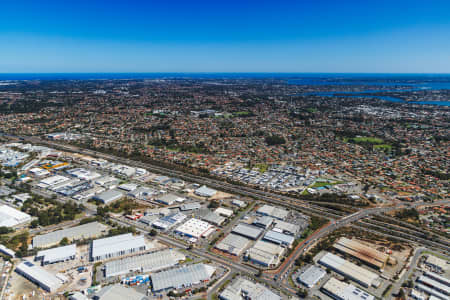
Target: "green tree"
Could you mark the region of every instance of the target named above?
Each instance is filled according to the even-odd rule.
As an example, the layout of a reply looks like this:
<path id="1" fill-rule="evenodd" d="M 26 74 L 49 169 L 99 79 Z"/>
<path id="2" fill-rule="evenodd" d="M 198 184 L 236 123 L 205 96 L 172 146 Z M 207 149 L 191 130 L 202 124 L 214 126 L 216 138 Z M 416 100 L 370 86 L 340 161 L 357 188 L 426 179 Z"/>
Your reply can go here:
<path id="1" fill-rule="evenodd" d="M 69 244 L 69 241 L 67 237 L 63 237 L 65 238 L 62 238 L 59 244 L 61 246 L 65 246 Z"/>
<path id="2" fill-rule="evenodd" d="M 39 220 L 36 219 L 34 220 L 30 223 L 31 228 L 37 228 L 39 225 Z"/>

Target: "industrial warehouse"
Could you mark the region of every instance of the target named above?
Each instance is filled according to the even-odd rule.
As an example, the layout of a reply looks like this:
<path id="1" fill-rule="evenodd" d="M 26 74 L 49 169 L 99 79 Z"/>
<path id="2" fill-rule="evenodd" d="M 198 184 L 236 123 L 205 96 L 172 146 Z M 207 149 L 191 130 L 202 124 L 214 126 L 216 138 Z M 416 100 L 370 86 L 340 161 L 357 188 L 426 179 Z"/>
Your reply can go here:
<path id="1" fill-rule="evenodd" d="M 232 232 L 239 235 L 255 240 L 263 233 L 263 230 L 257 227 L 250 225 L 242 223 L 240 223 L 235 227 L 233 228 Z"/>
<path id="2" fill-rule="evenodd" d="M 349 239 L 345 237 L 342 237 L 332 246 L 337 250 L 352 256 L 377 269 L 383 269 L 389 260 L 389 255 L 376 250 L 357 241 Z"/>
<path id="3" fill-rule="evenodd" d="M 134 236 L 130 233 L 126 233 L 128 234 L 124 234 L 92 241 L 91 254 L 91 260 L 96 261 L 105 259 L 124 255 L 146 250 L 146 246 L 143 234 L 141 235 Z"/>
<path id="4" fill-rule="evenodd" d="M 293 236 L 281 233 L 271 230 L 264 235 L 263 239 L 270 242 L 274 243 L 278 245 L 284 245 L 282 246 L 290 247 L 293 243 L 295 239 Z"/>
<path id="5" fill-rule="evenodd" d="M 251 248 L 246 251 L 245 257 L 254 263 L 259 264 L 265 267 L 271 267 L 276 266 L 279 262 L 286 248 L 284 248 L 272 243 L 259 240 Z"/>
<path id="6" fill-rule="evenodd" d="M 240 256 L 243 252 L 249 245 L 250 244 L 250 240 L 244 237 L 231 233 L 230 233 L 216 245 L 216 248 L 222 251 L 236 256 Z"/>
<path id="7" fill-rule="evenodd" d="M 185 260 L 185 256 L 181 253 L 177 251 L 168 249 L 165 250 L 129 257 L 119 260 L 112 261 L 105 264 L 105 277 L 109 277 L 127 274 L 127 273 L 137 271 L 141 273 L 151 272 L 166 268 L 172 267 L 176 265 L 181 261 Z"/>
<path id="8" fill-rule="evenodd" d="M 208 186 L 203 185 L 203 186 L 199 188 L 194 191 L 195 194 L 201 197 L 208 197 L 206 198 L 213 197 L 217 192 L 217 191 L 213 189 L 206 187 Z"/>
<path id="9" fill-rule="evenodd" d="M 170 193 L 158 197 L 157 196 L 156 201 L 165 205 L 172 205 L 177 202 L 182 202 L 186 199 L 185 198 L 177 196 L 177 195 Z"/>
<path id="10" fill-rule="evenodd" d="M 319 263 L 328 268 L 360 284 L 365 287 L 375 286 L 379 277 L 378 275 L 357 265 L 347 261 L 342 258 L 338 256 L 328 252 L 319 260 Z"/>
<path id="11" fill-rule="evenodd" d="M 144 295 L 131 288 L 128 288 L 122 285 L 116 284 L 118 285 L 113 285 L 107 286 L 103 288 L 97 293 L 93 297 L 94 300 L 120 300 L 124 299 L 131 300 L 148 300 L 148 298 Z M 84 300 L 89 298 L 83 298 Z"/>
<path id="12" fill-rule="evenodd" d="M 431 272 L 424 272 L 424 274 L 418 277 L 415 287 L 419 290 L 423 291 L 440 299 L 444 300 L 448 300 L 450 297 L 450 280 L 444 277 L 438 275 Z"/>
<path id="13" fill-rule="evenodd" d="M 25 213 L 13 208 L 6 205 L 2 205 L 1 207 L 0 205 L 0 227 L 12 227 L 31 221 L 31 216 Z"/>
<path id="14" fill-rule="evenodd" d="M 44 250 L 39 251 L 36 255 L 35 260 L 40 260 L 42 263 L 42 265 L 45 265 L 53 263 L 62 262 L 75 259 L 76 255 L 76 246 L 77 245 L 73 244 L 71 245 L 63 246 L 61 247 Z"/>
<path id="15" fill-rule="evenodd" d="M 331 277 L 322 287 L 321 289 L 324 293 L 337 300 L 374 300 L 375 297 L 360 289 L 350 284 L 345 283 L 340 281 L 333 277 Z"/>
<path id="16" fill-rule="evenodd" d="M 35 236 L 32 241 L 33 248 L 44 248 L 49 247 L 53 245 L 59 244 L 62 239 L 66 238 L 70 241 L 78 240 L 87 239 L 98 237 L 106 233 L 106 226 L 98 222 L 93 222 L 85 224 L 65 229 L 54 231 L 46 234 Z"/>
<path id="17" fill-rule="evenodd" d="M 120 199 L 124 197 L 124 193 L 120 192 L 122 191 L 114 190 L 107 190 L 93 197 L 93 199 L 101 202 L 105 204 L 108 204 Z"/>
<path id="18" fill-rule="evenodd" d="M 210 265 L 199 263 L 168 270 L 157 273 L 153 273 L 151 276 L 152 285 L 155 292 L 171 289 L 176 289 L 184 287 L 187 287 L 204 282 L 209 281 L 215 272 L 216 268 Z"/>
<path id="19" fill-rule="evenodd" d="M 191 218 L 186 222 L 178 227 L 175 231 L 175 233 L 185 236 L 193 238 L 198 239 L 201 237 L 206 237 L 210 234 L 215 231 L 215 227 L 206 222 L 203 221 L 195 218 Z"/>
<path id="20" fill-rule="evenodd" d="M 16 267 L 16 272 L 29 280 L 33 282 L 45 290 L 49 292 L 55 292 L 59 288 L 60 288 L 63 282 L 58 278 L 56 276 L 40 267 L 35 265 L 29 261 L 25 261 L 21 263 Z"/>
<path id="21" fill-rule="evenodd" d="M 261 215 L 265 216 L 269 216 L 276 219 L 281 220 L 282 220 L 286 219 L 289 214 L 289 213 L 287 210 L 280 208 L 268 205 L 263 205 L 262 207 L 258 208 L 256 212 Z"/>
<path id="22" fill-rule="evenodd" d="M 319 267 L 312 265 L 311 265 L 302 273 L 298 276 L 297 281 L 305 286 L 309 288 L 311 288 L 315 285 L 326 275 L 326 271 Z"/>
<path id="23" fill-rule="evenodd" d="M 219 299 L 224 300 L 258 299 L 263 300 L 281 300 L 281 297 L 273 292 L 268 288 L 261 284 L 253 282 L 244 278 L 240 277 L 225 288 L 219 295 Z"/>

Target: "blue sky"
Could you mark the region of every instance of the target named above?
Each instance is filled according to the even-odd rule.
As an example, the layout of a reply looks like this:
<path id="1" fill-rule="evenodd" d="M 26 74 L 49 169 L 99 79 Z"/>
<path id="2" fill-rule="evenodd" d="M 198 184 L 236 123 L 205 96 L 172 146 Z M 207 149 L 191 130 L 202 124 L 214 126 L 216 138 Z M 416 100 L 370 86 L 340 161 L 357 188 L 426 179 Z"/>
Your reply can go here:
<path id="1" fill-rule="evenodd" d="M 169 0 L 153 1 L 122 0 L 96 1 L 9 0 L 0 2 L 0 73 L 17 72 L 309 72 L 450 73 L 450 0 L 417 1 L 413 0 L 363 0 L 257 1 L 205 1 L 197 0 L 173 1 Z"/>

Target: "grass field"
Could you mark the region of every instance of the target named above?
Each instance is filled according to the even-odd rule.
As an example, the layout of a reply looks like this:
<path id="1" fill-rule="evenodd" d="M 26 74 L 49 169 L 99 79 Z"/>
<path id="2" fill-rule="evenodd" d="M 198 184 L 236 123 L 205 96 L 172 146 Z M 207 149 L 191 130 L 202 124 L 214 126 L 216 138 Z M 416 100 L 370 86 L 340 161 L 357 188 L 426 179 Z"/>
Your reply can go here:
<path id="1" fill-rule="evenodd" d="M 255 164 L 255 167 L 258 168 L 259 172 L 263 173 L 266 172 L 269 166 L 266 164 L 263 163 L 262 163 Z"/>
<path id="2" fill-rule="evenodd" d="M 374 149 L 381 150 L 391 150 L 392 148 L 392 146 L 387 144 L 376 144 L 378 145 L 374 145 Z"/>
<path id="3" fill-rule="evenodd" d="M 384 141 L 382 139 L 374 137 L 357 137 L 349 139 L 349 141 L 353 141 L 355 143 L 362 143 L 379 144 L 383 144 Z"/>

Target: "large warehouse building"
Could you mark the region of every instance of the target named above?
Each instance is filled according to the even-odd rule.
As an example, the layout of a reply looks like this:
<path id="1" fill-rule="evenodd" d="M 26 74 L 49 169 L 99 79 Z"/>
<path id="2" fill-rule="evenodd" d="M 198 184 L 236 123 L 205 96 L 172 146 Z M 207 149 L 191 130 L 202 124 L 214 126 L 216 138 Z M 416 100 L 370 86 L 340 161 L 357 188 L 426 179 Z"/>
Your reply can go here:
<path id="1" fill-rule="evenodd" d="M 360 284 L 365 287 L 369 287 L 375 284 L 375 282 L 379 277 L 378 275 L 370 271 L 356 265 L 338 256 L 328 252 L 319 261 L 319 263 L 328 268 Z"/>
<path id="2" fill-rule="evenodd" d="M 141 273 L 157 271 L 162 269 L 171 267 L 177 265 L 180 261 L 185 260 L 185 256 L 181 253 L 174 250 L 165 249 L 161 251 L 155 252 L 134 256 L 129 257 L 119 260 L 112 261 L 105 264 L 105 277 L 109 277 L 123 275 L 128 273 L 137 271 Z"/>
<path id="3" fill-rule="evenodd" d="M 13 227 L 17 225 L 31 221 L 31 216 L 18 210 L 6 205 L 2 205 L 1 207 L 0 205 L 0 227 Z"/>
<path id="4" fill-rule="evenodd" d="M 257 227 L 250 225 L 242 223 L 239 223 L 238 225 L 233 228 L 232 232 L 239 235 L 255 240 L 263 233 L 263 230 Z"/>
<path id="5" fill-rule="evenodd" d="M 186 222 L 178 227 L 175 231 L 175 233 L 185 236 L 198 239 L 201 237 L 205 237 L 207 236 L 215 230 L 215 227 L 208 223 L 201 220 L 195 218 L 191 218 Z"/>
<path id="6" fill-rule="evenodd" d="M 181 267 L 160 272 L 151 274 L 151 278 L 153 289 L 156 292 L 174 288 L 175 289 L 184 287 L 188 287 L 203 282 L 209 281 L 215 272 L 215 267 L 206 264 L 200 263 L 199 264 L 195 264 Z"/>
<path id="7" fill-rule="evenodd" d="M 216 245 L 216 248 L 220 250 L 236 256 L 240 256 L 243 252 L 249 245 L 250 244 L 250 240 L 244 237 L 231 233 L 230 233 L 222 240 Z"/>
<path id="8" fill-rule="evenodd" d="M 35 236 L 32 241 L 33 247 L 37 247 L 42 248 L 49 247 L 53 245 L 59 244 L 61 240 L 65 237 L 70 241 L 94 238 L 100 236 L 106 232 L 107 227 L 99 222 L 92 222 L 89 223 L 73 227 L 61 230 L 54 231 L 46 234 Z"/>
<path id="9" fill-rule="evenodd" d="M 282 220 L 286 219 L 289 214 L 289 213 L 287 210 L 280 208 L 268 205 L 263 205 L 262 207 L 258 208 L 256 212 L 261 215 L 265 216 L 269 216 L 276 219 L 281 220 Z"/>
<path id="10" fill-rule="evenodd" d="M 130 300 L 148 300 L 149 298 L 145 296 L 145 294 L 140 293 L 134 289 L 118 284 L 114 284 L 116 285 L 111 285 L 104 287 L 92 297 L 93 300 L 121 300 L 125 299 Z"/>
<path id="11" fill-rule="evenodd" d="M 422 275 L 417 278 L 417 282 L 437 291 L 437 292 L 446 295 L 450 300 L 450 289 L 449 280 L 439 275 L 435 276 L 432 274 L 434 273 L 426 272 Z"/>
<path id="12" fill-rule="evenodd" d="M 44 250 L 38 252 L 35 259 L 41 261 L 43 265 L 71 260 L 75 259 L 76 255 L 76 246 L 77 245 L 74 244 L 70 245 Z"/>
<path id="13" fill-rule="evenodd" d="M 326 294 L 334 299 L 339 300 L 375 300 L 374 296 L 369 294 L 366 292 L 350 284 L 345 283 L 340 281 L 333 277 L 332 277 L 322 286 L 321 290 Z"/>
<path id="14" fill-rule="evenodd" d="M 282 245 L 287 247 L 291 247 L 295 239 L 293 236 L 281 233 L 271 230 L 264 235 L 263 239 L 270 242 L 274 243 L 278 245 Z"/>
<path id="15" fill-rule="evenodd" d="M 279 262 L 286 248 L 284 248 L 272 243 L 260 240 L 255 243 L 253 247 L 247 250 L 245 256 L 251 261 L 266 267 L 271 267 L 276 266 Z"/>
<path id="16" fill-rule="evenodd" d="M 158 197 L 157 196 L 156 201 L 166 205 L 172 205 L 176 202 L 182 202 L 186 199 L 175 194 L 170 193 Z"/>
<path id="17" fill-rule="evenodd" d="M 362 261 L 372 267 L 379 269 L 383 269 L 388 261 L 389 259 L 389 255 L 376 250 L 355 240 L 352 240 L 345 237 L 341 237 L 334 245 L 333 247 L 337 250 L 352 256 Z"/>
<path id="18" fill-rule="evenodd" d="M 204 185 L 203 186 L 195 190 L 194 193 L 199 196 L 204 197 L 213 197 L 217 192 L 216 190 L 209 188 Z"/>
<path id="19" fill-rule="evenodd" d="M 302 273 L 298 276 L 297 281 L 302 284 L 308 288 L 311 288 L 315 285 L 326 275 L 326 271 L 319 267 L 312 265 L 311 265 Z"/>
<path id="20" fill-rule="evenodd" d="M 45 290 L 52 293 L 62 286 L 62 281 L 53 274 L 34 264 L 28 261 L 24 261 L 17 266 L 15 270 L 19 274 L 36 284 Z"/>
<path id="21" fill-rule="evenodd" d="M 92 243 L 91 252 L 91 259 L 94 261 L 120 256 L 132 253 L 146 250 L 146 246 L 143 234 L 141 235 L 134 236 L 130 233 L 126 233 L 128 234 L 124 234 L 106 238 L 94 240 Z"/>
<path id="22" fill-rule="evenodd" d="M 93 197 L 94 200 L 97 200 L 105 204 L 108 204 L 115 201 L 120 199 L 124 197 L 124 193 L 120 192 L 122 191 L 114 190 L 107 190 Z"/>
<path id="23" fill-rule="evenodd" d="M 239 277 L 235 282 L 227 286 L 219 295 L 219 299 L 224 300 L 240 300 L 245 298 L 241 295 L 246 295 L 246 299 L 271 300 L 281 300 L 282 298 L 278 295 L 273 292 L 267 287 L 261 284 L 253 282 L 244 278 Z"/>

